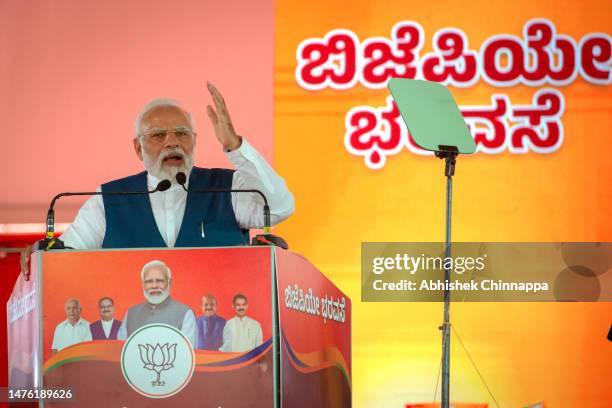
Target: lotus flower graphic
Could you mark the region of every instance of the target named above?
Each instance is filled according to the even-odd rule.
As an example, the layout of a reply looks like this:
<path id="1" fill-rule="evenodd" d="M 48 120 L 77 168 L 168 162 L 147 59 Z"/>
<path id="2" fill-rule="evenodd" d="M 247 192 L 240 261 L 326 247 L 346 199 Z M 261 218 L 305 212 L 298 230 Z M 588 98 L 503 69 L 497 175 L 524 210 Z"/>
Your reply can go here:
<path id="1" fill-rule="evenodd" d="M 148 344 L 138 344 L 141 359 L 144 365 L 143 367 L 149 370 L 157 372 L 156 380 L 151 382 L 152 386 L 165 386 L 165 381 L 160 381 L 161 372 L 174 367 L 174 363 L 176 356 L 176 349 L 177 343 L 170 345 L 166 343 L 161 346 L 158 342 L 155 346 Z"/>

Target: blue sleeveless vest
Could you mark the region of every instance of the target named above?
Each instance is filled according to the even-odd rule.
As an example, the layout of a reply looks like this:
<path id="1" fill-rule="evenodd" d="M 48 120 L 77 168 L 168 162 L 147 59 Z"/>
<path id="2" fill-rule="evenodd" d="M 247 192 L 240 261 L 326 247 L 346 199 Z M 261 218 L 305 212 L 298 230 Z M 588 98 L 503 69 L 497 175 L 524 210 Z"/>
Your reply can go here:
<path id="1" fill-rule="evenodd" d="M 187 195 L 185 212 L 176 242 L 174 247 L 192 247 L 248 245 L 249 239 L 248 230 L 241 229 L 236 221 L 231 201 L 231 193 L 201 193 L 189 192 Z M 106 224 L 106 231 L 102 247 L 111 248 L 167 247 L 157 227 L 148 195 L 134 195 L 132 196 L 103 196 Z M 233 170 L 225 169 L 207 169 L 194 167 L 189 178 L 189 189 L 207 189 L 211 188 L 228 189 L 232 187 Z M 147 173 L 143 172 L 138 174 L 106 183 L 101 186 L 102 192 L 119 191 L 147 191 Z"/>

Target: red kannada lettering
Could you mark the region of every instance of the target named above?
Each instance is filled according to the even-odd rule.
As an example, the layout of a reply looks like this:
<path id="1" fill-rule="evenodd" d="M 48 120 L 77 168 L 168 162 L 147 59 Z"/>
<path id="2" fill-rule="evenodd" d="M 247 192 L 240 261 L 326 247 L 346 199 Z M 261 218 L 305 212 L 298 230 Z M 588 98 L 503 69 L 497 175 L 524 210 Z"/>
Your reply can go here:
<path id="1" fill-rule="evenodd" d="M 374 108 L 367 106 L 359 106 L 351 109 L 347 114 L 345 120 L 346 131 L 345 136 L 345 147 L 351 154 L 364 157 L 366 166 L 373 169 L 382 168 L 385 164 L 387 156 L 397 154 L 406 143 L 405 138 L 405 127 L 401 121 L 398 109 L 390 95 L 387 99 L 387 106 L 379 108 Z"/>
<path id="2" fill-rule="evenodd" d="M 557 35 L 555 27 L 548 19 L 535 19 L 527 22 L 524 28 L 525 42 L 516 36 L 508 35 L 499 35 L 491 37 L 484 42 L 480 50 L 483 77 L 485 81 L 497 86 L 511 86 L 521 83 L 534 86 L 550 83 L 557 85 L 567 85 L 575 79 L 578 71 L 576 60 L 577 45 L 572 38 L 564 35 Z"/>
<path id="3" fill-rule="evenodd" d="M 492 102 L 492 106 L 465 106 L 461 107 L 461 111 L 473 137 L 477 146 L 477 152 L 482 152 L 491 154 L 501 152 L 505 147 L 508 130 L 508 126 L 505 119 L 510 103 L 506 95 L 493 95 L 491 98 Z"/>
<path id="4" fill-rule="evenodd" d="M 468 39 L 463 31 L 456 29 L 451 29 L 445 28 L 435 33 L 433 41 L 433 45 L 434 51 L 425 55 L 422 59 L 422 77 L 427 80 L 462 87 L 470 86 L 475 84 L 479 78 L 478 65 L 478 54 L 472 50 L 468 50 Z"/>
<path id="5" fill-rule="evenodd" d="M 476 153 L 495 154 L 507 150 L 513 153 L 524 153 L 531 151 L 542 154 L 554 152 L 559 149 L 563 141 L 563 127 L 560 119 L 564 111 L 564 99 L 561 93 L 553 89 L 538 90 L 533 97 L 532 104 L 512 106 L 506 94 L 496 94 L 491 97 L 491 105 L 483 106 L 464 106 L 460 108 L 477 146 Z M 365 106 L 355 107 L 348 112 L 345 119 L 345 147 L 351 154 L 364 157 L 367 168 L 378 169 L 384 167 L 387 157 L 399 153 L 404 146 L 413 153 L 422 155 L 430 153 L 417 146 L 408 131 L 392 98 L 388 96 L 384 107 L 376 108 Z"/>
<path id="6" fill-rule="evenodd" d="M 592 33 L 583 37 L 580 42 L 580 53 L 581 65 L 580 70 L 582 77 L 591 82 L 598 84 L 610 84 L 612 79 L 611 76 L 612 52 L 612 37 L 603 33 Z"/>
<path id="7" fill-rule="evenodd" d="M 377 89 L 384 88 L 389 78 L 421 78 L 459 87 L 473 86 L 482 76 L 484 81 L 495 86 L 506 87 L 521 84 L 536 86 L 547 84 L 562 86 L 570 84 L 579 74 L 587 82 L 598 84 L 610 84 L 612 80 L 612 37 L 604 33 L 591 33 L 584 36 L 578 45 L 572 37 L 557 33 L 555 25 L 549 19 L 531 19 L 524 24 L 522 38 L 507 34 L 495 35 L 484 41 L 478 52 L 469 49 L 468 39 L 463 31 L 455 28 L 442 28 L 435 33 L 432 43 L 433 51 L 420 58 L 419 54 L 423 46 L 425 36 L 422 27 L 414 21 L 401 21 L 392 28 L 390 38 L 378 37 L 368 38 L 361 43 L 354 32 L 344 29 L 331 30 L 322 38 L 310 38 L 301 42 L 296 52 L 297 64 L 295 73 L 298 84 L 307 90 L 320 90 L 328 87 L 334 89 L 348 89 L 359 83 L 368 88 Z"/>
<path id="8" fill-rule="evenodd" d="M 296 79 L 303 88 L 311 90 L 319 90 L 328 87 L 336 89 L 346 89 L 355 85 L 357 78 L 357 47 L 360 41 L 352 31 L 339 29 L 330 31 L 323 39 L 315 38 L 306 39 L 299 44 L 297 51 Z"/>
<path id="9" fill-rule="evenodd" d="M 416 78 L 418 66 L 418 54 L 423 45 L 423 29 L 419 24 L 412 22 L 400 22 L 393 27 L 391 34 L 392 41 L 386 38 L 378 37 L 368 39 L 364 41 L 361 47 L 363 55 L 363 60 L 360 80 L 363 85 L 370 88 L 383 88 L 389 79 L 394 77 L 403 78 Z"/>
<path id="10" fill-rule="evenodd" d="M 530 150 L 540 153 L 550 153 L 557 150 L 561 145 L 563 138 L 563 127 L 560 119 L 564 111 L 564 100 L 562 95 L 559 91 L 551 89 L 545 89 L 537 91 L 533 98 L 533 104 L 530 106 L 514 106 L 510 120 L 517 123 L 511 128 L 511 142 L 509 149 L 514 153 L 526 153 Z"/>

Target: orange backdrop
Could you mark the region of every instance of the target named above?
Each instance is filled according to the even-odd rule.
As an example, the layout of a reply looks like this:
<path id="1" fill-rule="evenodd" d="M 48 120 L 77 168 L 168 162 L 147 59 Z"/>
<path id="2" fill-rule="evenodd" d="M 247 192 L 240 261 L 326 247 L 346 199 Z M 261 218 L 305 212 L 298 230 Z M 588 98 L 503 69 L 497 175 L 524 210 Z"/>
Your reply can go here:
<path id="1" fill-rule="evenodd" d="M 172 96 L 182 100 L 196 113 L 206 102 L 201 83 L 210 78 L 225 94 L 237 128 L 270 158 L 274 147 L 275 165 L 295 194 L 298 212 L 276 231 L 287 238 L 295 251 L 302 253 L 353 299 L 353 390 L 355 407 L 401 406 L 408 402 L 432 401 L 440 359 L 440 337 L 437 327 L 442 319 L 442 305 L 359 303 L 359 250 L 361 241 L 438 241 L 444 238 L 442 162 L 401 149 L 379 171 L 367 168 L 362 157 L 349 154 L 344 145 L 346 112 L 357 106 L 384 107 L 387 92 L 357 85 L 346 90 L 306 91 L 295 81 L 297 47 L 306 38 L 321 38 L 332 29 L 349 28 L 362 40 L 377 36 L 389 38 L 391 28 L 400 21 L 418 21 L 426 34 L 421 55 L 431 51 L 432 34 L 443 27 L 461 28 L 476 51 L 491 36 L 505 33 L 521 37 L 524 24 L 532 18 L 548 18 L 560 33 L 579 40 L 591 32 L 610 33 L 609 1 L 576 2 L 547 0 L 504 2 L 496 0 L 408 2 L 373 0 L 250 2 L 238 1 L 117 1 L 96 2 L 37 0 L 0 0 L 0 48 L 4 53 L 0 61 L 0 104 L 5 135 L 0 170 L 5 176 L 4 193 L 0 198 L 0 224 L 42 221 L 49 197 L 60 191 L 91 189 L 103 181 L 142 169 L 130 149 L 131 125 L 139 107 L 151 97 Z M 612 99 L 609 85 L 594 85 L 579 78 L 565 86 L 547 86 L 564 94 L 564 142 L 553 154 L 501 154 L 460 157 L 455 181 L 453 239 L 464 241 L 612 241 L 612 162 L 604 155 L 611 128 Z M 452 321 L 501 406 L 514 407 L 544 400 L 548 407 L 598 407 L 612 400 L 610 388 L 612 350 L 605 337 L 610 325 L 611 304 L 455 304 L 452 308 Z M 452 337 L 452 400 L 475 402 L 493 402 L 456 339 Z M 465 88 L 449 87 L 460 105 L 489 105 L 492 93 L 506 93 L 514 104 L 529 104 L 539 87 L 519 85 L 500 90 L 482 81 Z M 226 165 L 200 109 L 196 120 L 199 131 L 198 164 Z M 58 207 L 59 221 L 70 221 L 77 202 Z"/>
<path id="2" fill-rule="evenodd" d="M 435 158 L 416 155 L 404 148 L 376 171 L 367 167 L 362 157 L 353 155 L 345 148 L 345 118 L 350 109 L 359 106 L 383 107 L 389 92 L 385 89 L 369 89 L 359 84 L 343 89 L 306 90 L 297 83 L 296 74 L 298 45 L 307 38 L 322 38 L 333 29 L 350 29 L 361 41 L 374 37 L 390 38 L 391 28 L 400 21 L 419 22 L 425 35 L 421 56 L 431 51 L 434 32 L 450 26 L 463 30 L 476 52 L 491 35 L 508 34 L 522 38 L 524 25 L 532 18 L 546 18 L 554 24 L 557 31 L 578 41 L 590 32 L 610 33 L 609 2 L 542 1 L 402 2 L 360 0 L 331 2 L 315 0 L 310 2 L 284 1 L 276 5 L 275 110 L 275 164 L 296 195 L 297 211 L 291 220 L 277 229 L 297 251 L 303 253 L 353 299 L 360 299 L 360 243 L 364 241 L 442 241 L 444 237 L 444 192 L 443 163 Z M 566 106 L 561 120 L 566 134 L 560 147 L 550 154 L 528 153 L 520 155 L 507 152 L 459 157 L 454 185 L 453 240 L 461 241 L 612 241 L 612 163 L 600 147 L 608 145 L 612 121 L 612 90 L 609 85 L 594 85 L 579 76 L 568 85 L 494 87 L 481 80 L 466 88 L 449 87 L 460 106 L 489 105 L 492 93 L 506 94 L 514 105 L 529 105 L 536 91 L 545 87 L 562 92 Z M 606 339 L 612 310 L 610 303 L 584 304 L 473 304 L 453 304 L 450 318 L 501 407 L 520 407 L 543 400 L 547 407 L 604 407 L 611 401 L 612 347 Z M 355 407 L 399 407 L 409 402 L 432 402 L 441 355 L 441 337 L 437 328 L 442 320 L 442 304 L 363 303 L 353 302 L 353 388 Z M 451 400 L 495 404 L 454 334 L 451 343 Z"/>

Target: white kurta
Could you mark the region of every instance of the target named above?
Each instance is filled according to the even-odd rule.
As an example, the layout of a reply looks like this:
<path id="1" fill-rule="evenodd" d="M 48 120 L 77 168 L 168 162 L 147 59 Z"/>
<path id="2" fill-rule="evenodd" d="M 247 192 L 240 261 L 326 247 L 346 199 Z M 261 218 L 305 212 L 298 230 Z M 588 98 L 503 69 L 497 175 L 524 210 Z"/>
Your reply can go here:
<path id="1" fill-rule="evenodd" d="M 227 352 L 242 352 L 251 350 L 263 343 L 263 338 L 261 326 L 257 321 L 246 316 L 242 318 L 236 316 L 226 322 L 223 333 L 223 344 L 220 350 Z"/>
<path id="2" fill-rule="evenodd" d="M 108 340 L 111 330 L 112 330 L 112 326 L 114 322 L 114 319 L 112 319 L 108 321 L 104 320 L 101 320 L 101 324 L 106 337 Z"/>
<path id="3" fill-rule="evenodd" d="M 73 326 L 67 319 L 57 325 L 53 336 L 52 349 L 58 351 L 74 344 L 92 340 L 89 321 L 81 319 Z"/>
<path id="4" fill-rule="evenodd" d="M 241 147 L 225 154 L 235 167 L 231 189 L 257 189 L 263 192 L 268 201 L 273 225 L 290 216 L 294 211 L 294 200 L 284 181 L 249 143 L 243 138 Z M 80 209 L 75 219 L 60 238 L 66 246 L 77 249 L 96 249 L 101 247 L 104 239 L 106 227 L 104 207 L 102 195 L 91 196 Z M 187 192 L 179 185 L 174 183 L 168 191 L 152 193 L 149 197 L 154 217 L 160 233 L 168 247 L 174 247 L 182 222 L 186 206 Z M 232 204 L 238 225 L 246 229 L 263 227 L 263 200 L 257 193 L 231 193 Z M 154 189 L 160 181 L 148 173 L 147 179 L 149 190 Z"/>

